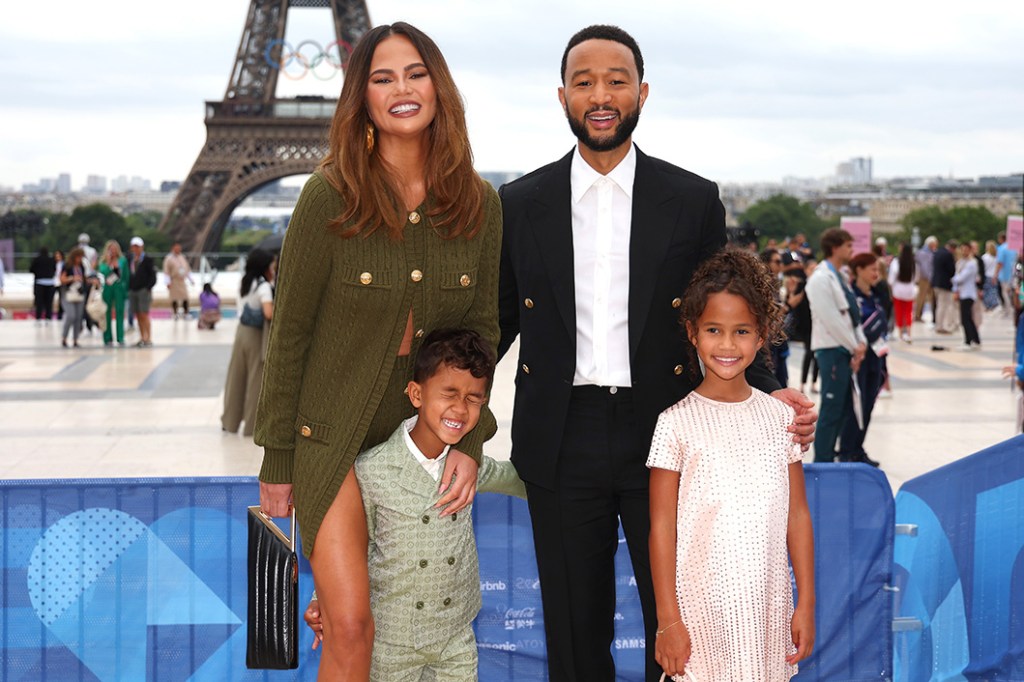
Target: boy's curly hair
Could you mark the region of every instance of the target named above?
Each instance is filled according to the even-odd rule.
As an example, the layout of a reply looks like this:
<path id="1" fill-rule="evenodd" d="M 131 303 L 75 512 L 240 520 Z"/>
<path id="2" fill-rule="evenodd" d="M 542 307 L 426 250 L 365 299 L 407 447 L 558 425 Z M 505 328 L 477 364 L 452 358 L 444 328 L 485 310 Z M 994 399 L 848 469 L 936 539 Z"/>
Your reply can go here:
<path id="1" fill-rule="evenodd" d="M 687 322 L 695 328 L 711 294 L 725 292 L 739 296 L 745 299 L 757 325 L 758 333 L 765 342 L 760 351 L 765 355 L 767 365 L 771 367 L 769 347 L 783 342 L 786 337 L 782 329 L 784 314 L 781 304 L 777 299 L 776 280 L 765 265 L 755 254 L 736 248 L 726 248 L 705 261 L 698 267 L 689 284 L 681 307 L 680 320 L 684 337 L 684 345 L 689 361 L 688 365 L 693 376 L 698 376 L 699 364 L 696 349 L 690 341 Z"/>
<path id="2" fill-rule="evenodd" d="M 469 329 L 443 328 L 432 331 L 426 336 L 414 362 L 413 379 L 419 384 L 434 376 L 443 365 L 469 371 L 474 377 L 487 379 L 489 386 L 493 378 L 496 362 L 496 356 L 489 342 L 478 333 Z"/>

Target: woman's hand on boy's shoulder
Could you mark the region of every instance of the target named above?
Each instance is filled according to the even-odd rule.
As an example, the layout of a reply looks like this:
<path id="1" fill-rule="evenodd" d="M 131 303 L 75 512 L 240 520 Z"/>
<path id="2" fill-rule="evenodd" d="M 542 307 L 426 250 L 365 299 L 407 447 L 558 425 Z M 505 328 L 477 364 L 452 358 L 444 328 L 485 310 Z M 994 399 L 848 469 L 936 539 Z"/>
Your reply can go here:
<path id="1" fill-rule="evenodd" d="M 793 408 L 796 414 L 793 423 L 789 424 L 788 431 L 793 434 L 793 442 L 799 443 L 804 453 L 809 449 L 814 440 L 815 427 L 818 415 L 814 407 L 814 402 L 798 390 L 786 387 L 772 392 L 771 396 L 783 402 Z"/>
<path id="2" fill-rule="evenodd" d="M 471 504 L 475 496 L 477 484 L 478 463 L 471 457 L 453 448 L 447 456 L 443 473 L 441 478 L 439 492 L 445 492 L 434 506 L 443 509 L 438 517 L 443 517 L 459 512 Z"/>

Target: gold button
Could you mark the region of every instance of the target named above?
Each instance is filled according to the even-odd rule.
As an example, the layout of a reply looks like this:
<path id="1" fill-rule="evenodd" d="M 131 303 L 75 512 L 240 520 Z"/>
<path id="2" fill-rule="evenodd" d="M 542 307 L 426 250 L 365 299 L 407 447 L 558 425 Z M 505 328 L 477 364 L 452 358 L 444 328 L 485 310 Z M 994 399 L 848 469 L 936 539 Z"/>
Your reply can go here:
<path id="1" fill-rule="evenodd" d="M 419 561 L 419 566 L 422 568 L 426 568 L 428 565 L 428 561 L 425 559 L 423 559 Z"/>
<path id="2" fill-rule="evenodd" d="M 526 308 L 531 309 L 534 307 L 534 303 L 531 298 L 528 298 L 524 299 L 524 304 Z"/>
<path id="3" fill-rule="evenodd" d="M 424 602 L 422 601 L 417 601 L 415 607 L 418 610 L 422 610 L 424 607 Z"/>
<path id="4" fill-rule="evenodd" d="M 415 338 L 421 338 L 425 335 L 423 334 L 425 333 L 423 329 L 418 329 L 415 333 Z"/>
<path id="5" fill-rule="evenodd" d="M 411 272 L 411 280 L 414 282 L 418 282 L 422 280 L 423 276 L 423 272 L 417 269 Z"/>
<path id="6" fill-rule="evenodd" d="M 471 283 L 471 279 L 469 275 L 463 274 L 460 278 L 459 282 L 462 287 L 468 287 Z"/>
<path id="7" fill-rule="evenodd" d="M 451 604 L 452 600 L 450 597 L 444 599 L 443 604 L 444 606 L 448 606 Z"/>
<path id="8" fill-rule="evenodd" d="M 673 299 L 671 304 L 673 308 L 680 308 L 682 302 L 681 298 L 677 297 Z"/>
<path id="9" fill-rule="evenodd" d="M 447 562 L 450 565 L 454 565 L 456 560 L 455 559 L 454 557 L 448 557 Z"/>
<path id="10" fill-rule="evenodd" d="M 428 524 L 429 522 L 429 516 L 425 515 L 421 518 L 423 524 Z"/>
<path id="11" fill-rule="evenodd" d="M 411 211 L 408 218 L 411 223 L 416 224 L 420 222 L 421 218 L 420 214 L 416 211 Z"/>
<path id="12" fill-rule="evenodd" d="M 310 437 L 312 432 L 310 427 L 306 425 L 303 425 L 300 430 L 301 435 L 304 437 Z"/>
<path id="13" fill-rule="evenodd" d="M 681 365 L 676 365 L 673 370 L 675 375 L 681 375 L 683 371 L 683 366 Z"/>
<path id="14" fill-rule="evenodd" d="M 522 368 L 524 373 L 529 374 L 530 372 L 528 365 L 524 364 L 523 363 Z"/>
<path id="15" fill-rule="evenodd" d="M 457 520 L 457 512 L 451 515 L 452 520 L 455 521 Z"/>
<path id="16" fill-rule="evenodd" d="M 368 285 L 372 283 L 373 279 L 371 272 L 363 272 L 359 278 L 360 282 L 364 285 Z"/>

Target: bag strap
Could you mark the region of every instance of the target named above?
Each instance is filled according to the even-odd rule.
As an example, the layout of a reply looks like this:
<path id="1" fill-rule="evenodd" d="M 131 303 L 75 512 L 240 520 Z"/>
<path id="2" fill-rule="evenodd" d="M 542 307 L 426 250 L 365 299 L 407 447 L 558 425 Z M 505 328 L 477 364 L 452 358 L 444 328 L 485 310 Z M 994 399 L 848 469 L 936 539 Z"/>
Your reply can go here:
<path id="1" fill-rule="evenodd" d="M 297 537 L 296 530 L 296 515 L 294 505 L 292 508 L 290 519 L 290 537 L 283 532 L 277 525 L 270 516 L 264 513 L 258 505 L 256 506 L 249 506 L 248 510 L 269 529 L 283 541 L 288 544 L 292 552 L 296 552 L 296 541 Z"/>

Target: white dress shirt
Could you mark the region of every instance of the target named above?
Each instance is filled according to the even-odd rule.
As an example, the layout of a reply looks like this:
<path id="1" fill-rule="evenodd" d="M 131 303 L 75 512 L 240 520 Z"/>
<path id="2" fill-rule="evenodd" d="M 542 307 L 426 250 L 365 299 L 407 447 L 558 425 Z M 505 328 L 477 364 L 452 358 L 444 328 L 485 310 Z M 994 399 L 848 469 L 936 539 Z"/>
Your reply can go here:
<path id="1" fill-rule="evenodd" d="M 631 386 L 628 321 L 629 277 L 629 257 L 633 188 L 636 166 L 636 149 L 631 145 L 626 157 L 607 175 L 601 175 L 583 159 L 577 146 L 571 164 L 572 226 L 576 314 L 576 366 L 573 385 Z"/>
<path id="2" fill-rule="evenodd" d="M 422 465 L 424 469 L 435 481 L 439 481 L 442 473 L 447 455 L 450 449 L 449 445 L 445 446 L 441 454 L 436 458 L 432 459 L 425 456 L 420 450 L 411 437 L 411 432 L 419 418 L 417 414 L 403 422 L 404 428 L 403 434 L 405 439 L 405 443 L 416 460 Z"/>

